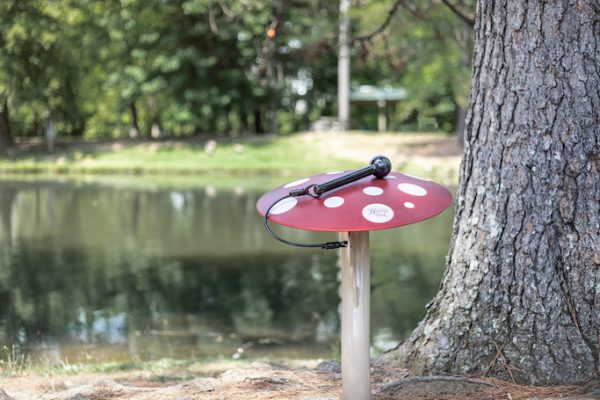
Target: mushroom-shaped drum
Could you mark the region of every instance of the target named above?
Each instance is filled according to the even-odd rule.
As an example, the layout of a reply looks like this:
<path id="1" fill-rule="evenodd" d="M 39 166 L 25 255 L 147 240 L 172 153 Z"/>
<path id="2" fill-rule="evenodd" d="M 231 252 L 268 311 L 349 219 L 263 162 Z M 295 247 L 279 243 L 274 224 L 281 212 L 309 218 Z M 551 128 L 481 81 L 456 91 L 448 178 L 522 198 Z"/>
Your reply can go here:
<path id="1" fill-rule="evenodd" d="M 449 190 L 431 181 L 400 173 L 390 173 L 382 179 L 371 176 L 366 177 L 347 185 L 331 191 L 318 198 L 307 196 L 284 198 L 291 190 L 312 185 L 319 185 L 343 175 L 347 171 L 335 171 L 293 181 L 271 191 L 262 196 L 257 203 L 257 209 L 263 217 L 269 207 L 276 202 L 269 212 L 269 220 L 284 226 L 307 230 L 346 232 L 366 231 L 391 228 L 415 223 L 437 215 L 447 208 L 452 200 Z"/>
<path id="2" fill-rule="evenodd" d="M 370 347 L 370 274 L 369 231 L 390 228 L 415 223 L 437 215 L 447 208 L 452 200 L 449 190 L 431 181 L 400 173 L 390 172 L 391 164 L 387 158 L 380 156 L 373 159 L 370 166 L 356 171 L 335 171 L 299 179 L 281 186 L 262 196 L 257 203 L 257 210 L 265 217 L 265 227 L 273 237 L 285 243 L 307 247 L 321 247 L 327 249 L 341 248 L 342 282 L 341 286 L 342 308 L 341 322 L 342 390 L 344 399 L 364 400 L 371 398 L 369 361 Z M 319 244 L 299 244 L 282 239 L 268 228 L 268 220 L 285 226 L 307 230 L 341 232 L 342 241 Z"/>

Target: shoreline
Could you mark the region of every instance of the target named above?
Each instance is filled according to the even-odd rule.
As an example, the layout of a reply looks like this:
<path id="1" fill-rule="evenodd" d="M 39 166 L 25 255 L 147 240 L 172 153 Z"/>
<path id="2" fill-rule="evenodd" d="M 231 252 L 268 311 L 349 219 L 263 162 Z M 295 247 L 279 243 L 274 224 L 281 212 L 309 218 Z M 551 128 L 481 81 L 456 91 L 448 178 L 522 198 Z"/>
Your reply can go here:
<path id="1" fill-rule="evenodd" d="M 54 152 L 48 153 L 41 144 L 24 146 L 11 151 L 11 155 L 0 156 L 0 174 L 11 177 L 32 176 L 56 177 L 73 176 L 119 176 L 167 178 L 174 177 L 208 178 L 289 177 L 313 174 L 329 170 L 351 169 L 364 166 L 376 154 L 386 154 L 392 161 L 394 170 L 433 179 L 443 184 L 456 184 L 458 180 L 458 170 L 462 151 L 454 138 L 441 133 L 368 133 L 364 132 L 332 133 L 320 133 L 309 132 L 283 136 L 271 136 L 234 139 L 211 139 L 201 143 L 196 140 L 128 141 L 69 142 L 61 143 Z"/>

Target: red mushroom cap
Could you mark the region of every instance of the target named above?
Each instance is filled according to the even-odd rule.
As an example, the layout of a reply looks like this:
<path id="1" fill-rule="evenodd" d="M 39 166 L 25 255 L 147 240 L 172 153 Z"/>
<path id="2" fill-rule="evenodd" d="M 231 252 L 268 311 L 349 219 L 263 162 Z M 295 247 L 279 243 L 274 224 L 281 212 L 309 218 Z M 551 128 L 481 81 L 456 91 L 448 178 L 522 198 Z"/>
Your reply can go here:
<path id="1" fill-rule="evenodd" d="M 399 173 L 391 173 L 383 179 L 370 176 L 325 193 L 321 197 L 316 199 L 309 196 L 286 198 L 273 207 L 269 214 L 269 220 L 288 227 L 308 230 L 345 232 L 354 231 L 366 231 L 391 228 L 415 223 L 433 217 L 447 208 L 452 202 L 451 194 L 446 188 L 431 181 Z M 312 184 L 321 184 L 338 177 L 349 171 L 338 171 L 313 176 L 288 183 L 263 195 L 257 202 L 257 210 L 263 216 L 270 206 L 293 190 L 302 188 Z"/>

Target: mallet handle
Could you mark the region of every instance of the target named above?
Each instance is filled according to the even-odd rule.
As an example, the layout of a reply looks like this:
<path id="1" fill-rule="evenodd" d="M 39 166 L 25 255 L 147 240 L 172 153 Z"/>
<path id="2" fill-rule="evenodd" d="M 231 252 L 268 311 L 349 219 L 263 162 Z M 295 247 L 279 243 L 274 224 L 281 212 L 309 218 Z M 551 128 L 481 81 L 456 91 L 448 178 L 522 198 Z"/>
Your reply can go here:
<path id="1" fill-rule="evenodd" d="M 368 176 L 372 174 L 379 178 L 385 177 L 391 170 L 391 163 L 389 159 L 383 156 L 376 156 L 371 162 L 369 166 L 360 169 L 325 183 L 314 186 L 312 190 L 317 197 L 326 192 L 337 188 Z"/>

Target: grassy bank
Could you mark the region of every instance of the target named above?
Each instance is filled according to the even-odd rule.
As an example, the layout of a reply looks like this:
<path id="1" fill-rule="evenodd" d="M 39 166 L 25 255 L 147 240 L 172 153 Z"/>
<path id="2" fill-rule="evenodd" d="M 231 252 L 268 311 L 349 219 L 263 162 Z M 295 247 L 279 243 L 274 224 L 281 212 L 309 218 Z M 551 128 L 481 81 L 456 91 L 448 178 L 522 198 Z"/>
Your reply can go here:
<path id="1" fill-rule="evenodd" d="M 168 380 L 174 382 L 201 376 L 214 376 L 233 368 L 245 368 L 254 362 L 268 362 L 274 365 L 287 368 L 306 367 L 314 367 L 323 360 L 316 359 L 282 359 L 274 358 L 264 359 L 260 358 L 251 360 L 243 359 L 237 360 L 225 357 L 200 357 L 196 358 L 181 359 L 163 358 L 155 360 L 145 361 L 137 360 L 127 361 L 70 363 L 66 361 L 55 363 L 32 362 L 28 360 L 0 360 L 0 378 L 7 378 L 26 375 L 55 376 L 71 376 L 81 374 L 111 374 L 143 372 L 153 375 L 152 380 Z"/>
<path id="2" fill-rule="evenodd" d="M 248 138 L 234 141 L 217 139 L 208 144 L 208 141 L 121 141 L 109 142 L 65 143 L 57 145 L 56 150 L 50 153 L 45 150 L 42 144 L 17 148 L 12 154 L 3 156 L 0 162 L 0 171 L 7 173 L 59 173 L 122 174 L 216 174 L 239 175 L 268 174 L 284 174 L 288 171 L 309 171 L 346 164 L 349 160 L 337 159 L 322 160 L 314 154 L 312 146 L 307 142 L 296 140 L 296 136 L 280 137 L 271 137 Z"/>
<path id="3" fill-rule="evenodd" d="M 239 140 L 225 139 L 210 141 L 191 140 L 185 141 L 127 141 L 59 143 L 53 152 L 46 151 L 42 143 L 23 145 L 0 157 L 0 174 L 115 174 L 140 175 L 206 175 L 249 176 L 253 175 L 292 176 L 330 170 L 349 169 L 365 165 L 374 154 L 385 154 L 393 160 L 394 169 L 446 181 L 456 181 L 459 152 L 451 139 L 441 134 L 383 134 L 359 132 L 344 133 L 306 133 L 284 136 L 268 136 L 244 138 Z"/>

